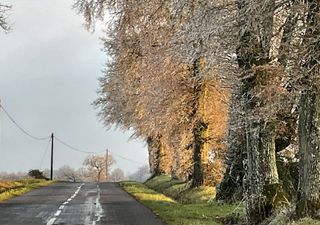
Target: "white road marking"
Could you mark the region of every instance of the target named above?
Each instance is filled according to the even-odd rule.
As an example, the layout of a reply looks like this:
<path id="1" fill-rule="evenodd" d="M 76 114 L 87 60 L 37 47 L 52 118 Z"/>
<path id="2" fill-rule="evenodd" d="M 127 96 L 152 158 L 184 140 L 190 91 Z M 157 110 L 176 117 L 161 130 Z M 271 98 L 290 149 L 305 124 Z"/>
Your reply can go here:
<path id="1" fill-rule="evenodd" d="M 96 220 L 92 222 L 92 225 L 96 225 L 96 223 L 100 221 L 103 215 L 103 211 L 100 201 L 101 191 L 99 187 L 99 185 L 97 185 L 98 195 L 97 193 L 96 204 L 96 214 L 94 215 L 98 218 Z"/>
<path id="2" fill-rule="evenodd" d="M 60 210 L 58 210 L 55 214 L 54 216 L 56 217 L 60 215 L 62 211 Z"/>
<path id="3" fill-rule="evenodd" d="M 51 218 L 46 225 L 53 225 L 56 220 L 56 218 Z"/>
<path id="4" fill-rule="evenodd" d="M 61 214 L 62 210 L 65 206 L 66 205 L 75 198 L 84 184 L 83 182 L 77 189 L 73 195 L 66 201 L 61 205 L 60 204 L 59 208 L 52 218 L 48 221 L 46 225 L 53 225 L 57 219 L 57 217 Z M 100 195 L 100 192 L 99 193 Z"/>

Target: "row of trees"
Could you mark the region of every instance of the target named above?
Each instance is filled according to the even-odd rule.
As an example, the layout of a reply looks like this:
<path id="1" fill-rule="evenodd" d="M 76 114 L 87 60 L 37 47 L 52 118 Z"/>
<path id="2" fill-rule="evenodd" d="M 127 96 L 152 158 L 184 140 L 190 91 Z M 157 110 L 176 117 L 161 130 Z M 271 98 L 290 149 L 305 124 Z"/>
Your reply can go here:
<path id="1" fill-rule="evenodd" d="M 106 155 L 103 154 L 99 155 L 90 155 L 85 159 L 83 163 L 84 167 L 77 169 L 75 169 L 67 165 L 65 165 L 55 170 L 54 171 L 54 180 L 60 180 L 74 182 L 86 181 L 87 182 L 103 182 L 101 181 L 117 182 L 128 179 L 122 170 L 118 168 L 111 170 L 111 166 L 116 163 L 110 154 L 108 157 L 108 164 L 106 164 Z M 32 169 L 28 173 L 24 172 L 9 173 L 5 172 L 0 172 L 0 180 L 17 180 L 26 178 L 31 177 L 38 179 L 48 179 L 50 176 L 50 170 L 48 169 L 41 171 L 37 169 Z M 143 179 L 146 175 L 145 169 L 141 170 L 140 167 L 136 172 L 129 175 L 132 179 L 136 180 Z M 106 165 L 109 168 L 106 171 Z M 105 175 L 108 170 L 108 176 Z"/>
<path id="2" fill-rule="evenodd" d="M 67 165 L 63 166 L 58 169 L 54 171 L 54 179 L 59 180 L 64 180 L 74 182 L 84 181 L 89 182 L 106 182 L 104 181 L 113 182 L 118 182 L 129 179 L 138 181 L 142 182 L 150 177 L 149 169 L 149 165 L 145 165 L 138 168 L 137 171 L 131 173 L 127 175 L 119 168 L 114 168 L 116 169 L 111 170 L 111 166 L 116 163 L 110 154 L 108 157 L 108 165 L 106 165 L 106 155 L 100 154 L 102 155 L 89 155 L 84 161 L 84 167 L 79 169 L 74 169 Z M 50 172 L 49 170 L 45 170 L 43 174 L 48 176 Z M 108 176 L 106 176 L 106 166 L 108 166 Z M 0 176 L 1 179 L 1 173 Z"/>
<path id="3" fill-rule="evenodd" d="M 320 177 L 319 100 L 320 30 L 319 17 L 320 3 L 316 0 L 212 0 L 172 0 L 168 1 L 158 0 L 122 1 L 112 0 L 77 0 L 74 7 L 85 17 L 88 29 L 93 27 L 97 19 L 112 17 L 112 22 L 106 25 L 106 35 L 103 39 L 104 48 L 108 56 L 108 65 L 101 80 L 100 97 L 95 103 L 100 110 L 100 116 L 107 126 L 115 124 L 122 129 L 132 129 L 136 137 L 144 138 L 148 145 L 151 171 L 155 174 L 166 173 L 191 182 L 193 186 L 208 184 L 214 185 L 221 181 L 223 171 L 225 171 L 222 182 L 219 187 L 217 198 L 228 201 L 237 200 L 237 194 L 245 197 L 248 224 L 257 224 L 265 220 L 290 202 L 296 205 L 296 216 L 317 216 L 320 209 Z M 281 160 L 281 155 L 287 155 L 293 164 L 298 157 L 299 165 L 294 167 L 298 172 L 298 180 L 286 180 L 285 176 L 294 172 L 280 173 L 279 167 L 289 160 Z M 293 193 L 285 188 L 287 182 L 293 185 Z M 226 157 L 224 170 L 222 161 Z"/>
<path id="4" fill-rule="evenodd" d="M 221 161 L 224 157 L 225 145 L 224 141 L 227 122 L 227 114 L 229 94 L 222 84 L 213 68 L 209 66 L 205 45 L 200 37 L 189 45 L 186 41 L 188 35 L 188 31 L 178 30 L 188 25 L 188 21 L 182 21 L 183 11 L 192 9 L 181 9 L 181 15 L 170 16 L 170 2 L 154 1 L 142 1 L 138 3 L 134 1 L 119 2 L 99 1 L 77 1 L 75 5 L 80 12 L 84 13 L 89 27 L 94 22 L 95 18 L 104 16 L 105 9 L 109 9 L 114 19 L 106 36 L 103 40 L 106 51 L 110 57 L 105 77 L 101 78 L 100 98 L 94 103 L 101 109 L 101 117 L 107 126 L 115 124 L 124 129 L 133 129 L 136 137 L 142 137 L 147 141 L 150 158 L 150 164 L 153 174 L 172 173 L 181 179 L 191 179 L 193 187 L 209 183 L 213 185 L 221 181 L 222 168 Z M 183 46 L 189 49 L 178 48 L 174 41 L 177 37 Z M 197 10 L 195 17 L 187 20 L 197 20 L 201 11 Z"/>
<path id="5" fill-rule="evenodd" d="M 116 162 L 109 153 L 108 158 L 104 153 L 99 155 L 90 155 L 85 159 L 83 163 L 84 167 L 77 169 L 72 168 L 67 165 L 63 166 L 58 169 L 54 171 L 54 179 L 61 180 L 65 180 L 73 182 L 85 181 L 90 182 L 106 182 L 104 181 L 113 182 L 117 182 L 129 179 L 134 180 L 140 181 L 144 181 L 150 176 L 149 172 L 149 168 L 147 165 L 139 167 L 136 171 L 128 175 L 126 175 L 120 168 L 116 168 L 112 170 L 111 168 Z M 50 171 L 45 169 L 44 174 L 48 176 Z M 106 174 L 108 170 L 108 176 Z"/>
<path id="6" fill-rule="evenodd" d="M 320 208 L 320 139 L 319 135 L 320 99 L 319 81 L 320 39 L 320 3 L 316 0 L 178 0 L 139 0 L 75 0 L 75 8 L 84 15 L 89 29 L 93 28 L 96 20 L 112 16 L 112 22 L 106 25 L 106 35 L 103 39 L 104 48 L 108 55 L 108 66 L 101 80 L 100 96 L 95 103 L 101 111 L 100 116 L 107 126 L 115 124 L 122 129 L 132 129 L 135 136 L 145 139 L 148 145 L 151 171 L 155 175 L 165 173 L 191 182 L 192 186 L 215 185 L 222 180 L 218 190 L 217 198 L 228 201 L 237 200 L 237 193 L 245 198 L 248 224 L 261 223 L 290 203 L 295 204 L 295 214 L 300 217 L 308 215 L 317 218 Z M 5 14 L 10 7 L 0 4 L 0 27 L 7 32 L 9 28 Z M 292 152 L 291 163 L 295 163 L 294 157 L 299 160 L 299 165 L 278 163 L 281 155 L 287 155 Z M 281 174 L 289 165 L 297 170 L 298 179 L 287 180 L 285 175 L 293 175 L 292 171 Z M 286 183 L 292 184 L 292 189 L 287 189 Z M 96 165 L 91 166 L 98 172 Z"/>
<path id="7" fill-rule="evenodd" d="M 111 167 L 116 162 L 111 155 L 106 156 L 104 153 L 99 155 L 90 155 L 85 159 L 83 163 L 84 167 L 76 170 L 67 165 L 61 167 L 54 172 L 54 179 L 61 180 L 65 180 L 75 182 L 80 181 L 99 182 L 106 181 L 110 181 L 117 182 L 125 179 L 125 174 L 121 169 L 117 168 L 111 171 Z M 48 170 L 43 173 L 48 175 L 50 171 Z M 108 174 L 106 174 L 107 172 L 108 170 Z"/>

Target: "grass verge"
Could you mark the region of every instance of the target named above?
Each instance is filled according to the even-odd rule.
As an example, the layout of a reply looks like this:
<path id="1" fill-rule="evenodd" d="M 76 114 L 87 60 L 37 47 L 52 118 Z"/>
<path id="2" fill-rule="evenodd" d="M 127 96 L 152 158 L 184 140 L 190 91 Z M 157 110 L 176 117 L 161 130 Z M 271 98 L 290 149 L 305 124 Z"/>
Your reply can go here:
<path id="1" fill-rule="evenodd" d="M 319 220 L 315 220 L 310 218 L 304 218 L 300 220 L 292 223 L 289 225 L 320 225 L 320 221 Z"/>
<path id="2" fill-rule="evenodd" d="M 199 224 L 229 224 L 245 224 L 244 208 L 242 204 L 238 206 L 218 203 L 214 200 L 215 194 L 215 188 L 209 187 L 190 188 L 190 183 L 186 182 L 182 182 L 167 175 L 159 175 L 145 182 L 146 187 L 140 184 L 130 183 L 124 183 L 124 188 L 133 195 L 159 215 L 163 220 L 169 224 L 177 225 L 184 224 L 196 225 Z M 282 225 L 320 225 L 320 221 L 309 218 L 305 218 L 295 221 L 290 220 L 289 217 L 284 217 L 282 221 L 274 222 L 271 224 Z M 170 199 L 170 203 L 162 202 L 161 204 L 151 196 L 162 195 L 156 192 L 162 193 L 166 196 L 169 196 L 175 200 Z M 148 191 L 149 195 L 145 196 L 141 195 L 144 191 Z M 148 187 L 156 191 L 149 190 Z M 141 192 L 138 191 L 140 188 Z"/>
<path id="3" fill-rule="evenodd" d="M 182 182 L 176 179 L 172 179 L 171 176 L 165 175 L 160 175 L 149 180 L 144 184 L 147 186 L 176 200 L 181 203 L 207 203 L 209 199 L 213 199 L 216 193 L 214 187 L 206 187 L 190 188 L 190 182 Z"/>
<path id="4" fill-rule="evenodd" d="M 211 225 L 232 224 L 232 219 L 241 217 L 243 213 L 243 207 L 238 205 L 216 204 L 200 203 L 186 204 L 182 204 L 168 197 L 149 188 L 145 185 L 140 183 L 128 181 L 129 182 L 122 182 L 121 184 L 124 189 L 138 200 L 149 208 L 164 221 L 167 225 Z"/>
<path id="5" fill-rule="evenodd" d="M 0 181 L 0 201 L 4 201 L 21 195 L 34 189 L 41 187 L 46 186 L 52 183 L 54 181 L 49 181 L 37 179 L 25 179 L 27 180 L 11 181 Z"/>

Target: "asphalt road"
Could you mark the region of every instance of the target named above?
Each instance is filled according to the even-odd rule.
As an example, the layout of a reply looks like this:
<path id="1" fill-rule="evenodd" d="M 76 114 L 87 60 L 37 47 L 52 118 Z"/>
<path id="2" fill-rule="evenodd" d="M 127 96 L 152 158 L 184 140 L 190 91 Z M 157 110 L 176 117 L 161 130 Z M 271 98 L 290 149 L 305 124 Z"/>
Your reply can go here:
<path id="1" fill-rule="evenodd" d="M 35 190 L 28 193 L 5 202 L 0 202 L 0 225 L 79 225 L 163 225 L 160 219 L 155 216 L 151 211 L 139 203 L 128 194 L 120 188 L 118 184 L 114 183 L 84 183 L 57 183 L 52 185 Z"/>

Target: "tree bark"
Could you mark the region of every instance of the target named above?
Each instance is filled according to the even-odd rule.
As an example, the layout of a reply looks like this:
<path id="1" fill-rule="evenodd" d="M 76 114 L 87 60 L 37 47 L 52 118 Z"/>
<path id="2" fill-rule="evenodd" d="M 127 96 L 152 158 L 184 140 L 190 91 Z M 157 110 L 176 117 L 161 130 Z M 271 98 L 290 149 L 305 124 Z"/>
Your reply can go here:
<path id="1" fill-rule="evenodd" d="M 299 147 L 300 158 L 299 167 L 299 181 L 298 196 L 296 208 L 296 213 L 299 217 L 308 216 L 320 218 L 320 136 L 320 91 L 318 87 L 319 83 L 320 63 L 319 65 L 320 51 L 320 19 L 319 15 L 320 11 L 320 2 L 317 0 L 309 0 L 305 2 L 308 11 L 306 23 L 307 27 L 303 47 L 306 51 L 304 59 L 304 65 L 306 73 L 305 80 L 307 85 L 306 90 L 302 93 L 300 105 L 298 129 Z"/>
<path id="2" fill-rule="evenodd" d="M 191 103 L 192 109 L 190 116 L 191 120 L 194 120 L 193 135 L 193 172 L 191 175 L 192 182 L 191 187 L 197 187 L 203 185 L 204 181 L 204 164 L 206 163 L 208 151 L 207 150 L 207 140 L 208 124 L 205 118 L 205 109 L 204 100 L 206 97 L 206 89 L 205 82 L 201 76 L 201 68 L 200 64 L 202 51 L 202 41 L 200 38 L 195 49 L 195 55 L 192 64 L 191 72 L 194 80 L 193 89 L 193 98 Z"/>
<path id="3" fill-rule="evenodd" d="M 203 168 L 203 154 L 205 154 L 206 153 L 202 151 L 205 147 L 205 140 L 208 127 L 207 123 L 201 120 L 197 124 L 193 131 L 194 137 L 194 143 L 193 160 L 194 164 L 193 165 L 192 187 L 197 187 L 203 185 L 204 181 Z"/>
<path id="4" fill-rule="evenodd" d="M 256 80 L 261 74 L 253 74 L 251 69 L 255 66 L 268 65 L 271 60 L 270 56 L 270 52 L 274 22 L 273 19 L 275 7 L 275 0 L 260 1 L 256 0 L 252 1 L 244 0 L 238 0 L 239 14 L 239 26 L 243 29 L 241 32 L 239 47 L 237 48 L 238 66 L 242 69 L 245 77 L 242 81 L 240 95 L 243 98 L 244 110 L 246 120 L 246 151 L 247 155 L 245 180 L 246 212 L 247 224 L 259 224 L 271 215 L 281 203 L 288 202 L 280 184 L 276 164 L 275 133 L 275 127 L 272 123 L 272 119 L 269 121 L 264 119 L 258 114 L 260 105 L 263 101 L 253 90 L 261 84 Z"/>
<path id="5" fill-rule="evenodd" d="M 223 179 L 218 187 L 216 197 L 217 200 L 227 202 L 234 202 L 242 200 L 243 196 L 243 180 L 245 172 L 244 170 L 243 163 L 246 158 L 246 143 L 245 130 L 243 125 L 244 121 L 244 117 L 241 112 L 242 111 L 241 100 L 238 96 L 238 93 L 235 93 L 232 98 L 231 104 L 229 112 L 228 133 L 227 141 L 228 143 L 228 147 L 225 162 L 226 169 L 224 175 Z"/>
<path id="6" fill-rule="evenodd" d="M 320 91 L 314 87 L 313 90 L 309 90 L 302 94 L 300 105 L 300 109 L 298 130 L 300 157 L 300 163 L 298 197 L 296 212 L 299 217 L 309 216 L 316 217 L 320 217 L 320 141 Z"/>
<path id="7" fill-rule="evenodd" d="M 152 137 L 148 137 L 147 141 L 149 154 L 149 160 L 150 172 L 152 173 L 152 177 L 164 174 L 168 171 L 165 170 L 166 165 L 163 164 L 167 163 L 164 158 L 165 156 L 165 148 L 162 135 L 157 135 Z"/>
<path id="8" fill-rule="evenodd" d="M 247 157 L 246 188 L 246 209 L 248 224 L 258 224 L 270 216 L 274 210 L 280 203 L 286 202 L 286 198 L 279 183 L 279 179 L 276 164 L 275 136 L 272 124 L 262 122 L 256 123 L 249 122 L 247 129 Z"/>

